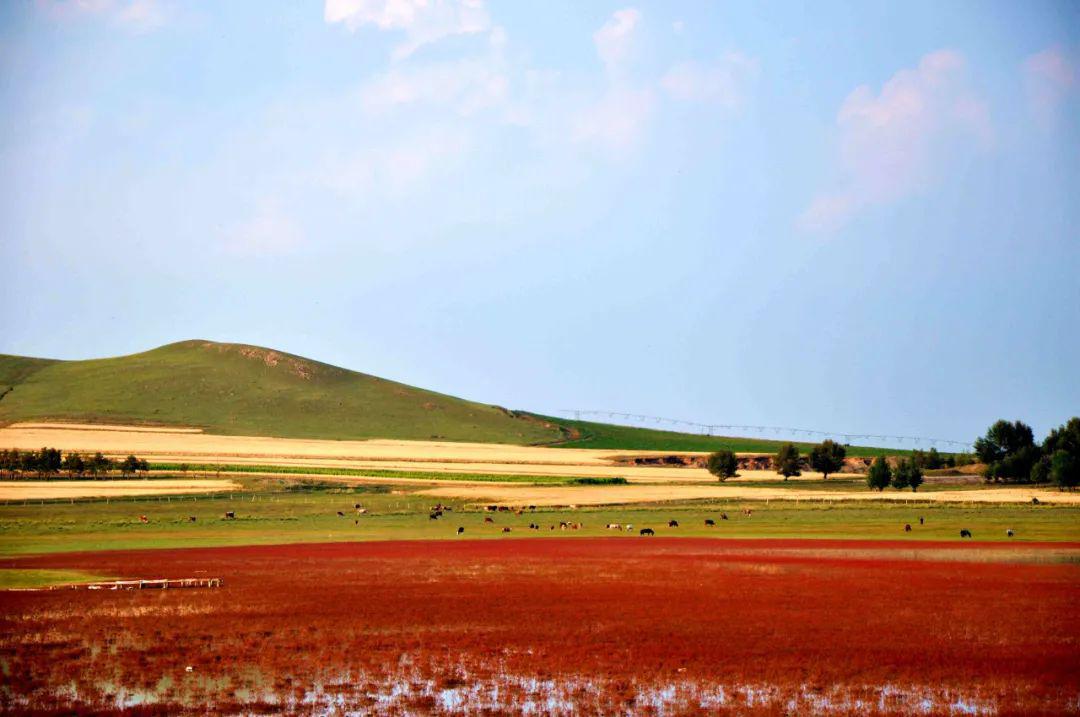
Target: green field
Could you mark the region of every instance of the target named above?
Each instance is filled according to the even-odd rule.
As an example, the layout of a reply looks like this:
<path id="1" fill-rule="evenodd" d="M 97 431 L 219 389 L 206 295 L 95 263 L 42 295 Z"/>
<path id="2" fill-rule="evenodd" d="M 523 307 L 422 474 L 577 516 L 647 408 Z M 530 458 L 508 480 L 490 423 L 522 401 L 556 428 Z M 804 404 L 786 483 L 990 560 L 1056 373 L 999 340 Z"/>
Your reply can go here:
<path id="1" fill-rule="evenodd" d="M 610 532 L 603 527 L 610 522 L 655 528 L 658 535 L 730 537 L 780 537 L 925 540 L 957 540 L 960 527 L 971 529 L 977 540 L 1005 541 L 1008 527 L 1017 532 L 1014 541 L 1080 541 L 1080 508 L 1067 506 L 914 504 L 759 501 L 689 502 L 575 509 L 541 509 L 517 515 L 511 512 L 488 513 L 459 501 L 450 501 L 453 510 L 437 521 L 427 517 L 434 498 L 415 494 L 412 487 L 371 485 L 344 487 L 316 483 L 298 484 L 288 479 L 243 478 L 247 491 L 211 496 L 98 500 L 0 505 L 0 556 L 130 548 L 170 548 L 203 546 L 363 540 L 457 539 L 456 527 L 464 527 L 466 538 L 618 536 L 638 538 Z M 549 530 L 562 520 L 584 523 L 580 531 Z M 368 513 L 357 515 L 352 506 L 360 502 Z M 705 528 L 704 518 L 717 520 L 717 528 Z M 527 529 L 530 521 L 542 525 L 540 532 Z M 236 520 L 223 519 L 224 511 L 235 511 Z M 666 526 L 671 518 L 681 522 L 677 530 Z M 740 513 L 743 506 L 754 509 L 751 518 Z M 916 526 L 913 533 L 903 533 L 905 522 Z M 1 567 L 17 567 L 17 561 L 7 560 Z M 720 521 L 719 513 L 727 512 L 731 520 Z M 919 515 L 925 517 L 925 525 L 918 526 Z M 511 527 L 511 534 L 501 533 L 503 527 Z"/>
<path id="2" fill-rule="evenodd" d="M 57 585 L 67 585 L 113 579 L 111 577 L 92 574 L 76 570 L 64 570 L 4 568 L 0 568 L 0 589 L 22 589 L 47 587 Z"/>
<path id="3" fill-rule="evenodd" d="M 48 361 L 0 355 L 0 392 L 12 388 L 0 401 L 0 423 L 41 419 L 121 423 L 128 422 L 194 426 L 219 434 L 338 439 L 389 438 L 527 444 L 557 441 L 564 436 L 558 426 L 518 416 L 498 407 L 476 403 L 287 354 L 256 347 L 200 341 L 185 341 L 131 356 L 83 361 Z"/>
<path id="4" fill-rule="evenodd" d="M 540 419 L 558 423 L 575 432 L 578 437 L 559 443 L 557 447 L 576 448 L 711 452 L 721 450 L 749 453 L 776 453 L 780 446 L 789 441 L 713 436 L 592 422 L 537 416 Z M 860 446 L 848 446 L 847 455 L 854 457 L 872 457 L 880 454 L 893 455 L 910 454 L 909 450 L 877 448 Z M 804 455 L 813 447 L 813 443 L 795 442 Z"/>
<path id="5" fill-rule="evenodd" d="M 397 478 L 419 480 L 501 482 L 508 482 L 528 484 L 570 485 L 617 484 L 626 482 L 623 478 L 581 477 L 554 475 L 537 475 L 466 473 L 335 467 L 331 466 L 308 466 L 256 464 L 200 464 L 154 463 L 149 466 L 152 471 L 179 471 L 196 475 L 239 474 L 312 475 L 351 477 Z"/>
<path id="6" fill-rule="evenodd" d="M 67 361 L 0 355 L 0 424 L 32 420 L 59 420 L 98 423 L 137 423 L 199 427 L 210 433 L 291 438 L 439 440 L 633 450 L 775 452 L 780 442 L 757 439 L 725 438 L 554 418 L 468 401 L 261 347 L 194 340 L 171 344 L 139 354 L 103 359 Z M 903 452 L 852 446 L 848 454 L 858 456 Z M 810 444 L 798 444 L 807 451 Z"/>

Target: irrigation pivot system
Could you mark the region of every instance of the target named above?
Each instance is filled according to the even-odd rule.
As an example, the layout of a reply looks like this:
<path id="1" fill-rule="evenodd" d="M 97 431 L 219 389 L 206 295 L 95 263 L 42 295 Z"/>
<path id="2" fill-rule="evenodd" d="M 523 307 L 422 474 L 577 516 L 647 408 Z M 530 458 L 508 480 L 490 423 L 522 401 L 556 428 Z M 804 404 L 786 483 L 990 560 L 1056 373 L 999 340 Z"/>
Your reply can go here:
<path id="1" fill-rule="evenodd" d="M 569 419 L 598 418 L 626 425 L 645 427 L 669 426 L 707 435 L 736 435 L 742 437 L 773 438 L 789 438 L 793 440 L 810 441 L 830 439 L 846 444 L 881 445 L 892 447 L 928 448 L 934 447 L 951 452 L 967 452 L 972 450 L 973 443 L 949 439 L 881 434 L 861 434 L 790 427 L 741 424 L 707 424 L 679 419 L 605 410 L 583 409 L 564 409 L 559 412 Z"/>

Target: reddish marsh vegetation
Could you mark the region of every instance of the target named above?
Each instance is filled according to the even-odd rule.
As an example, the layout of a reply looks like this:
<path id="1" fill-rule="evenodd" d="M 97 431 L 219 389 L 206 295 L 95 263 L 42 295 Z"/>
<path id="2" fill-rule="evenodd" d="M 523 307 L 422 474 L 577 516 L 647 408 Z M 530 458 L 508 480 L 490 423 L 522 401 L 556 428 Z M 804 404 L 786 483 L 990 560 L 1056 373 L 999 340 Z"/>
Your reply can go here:
<path id="1" fill-rule="evenodd" d="M 223 576 L 226 587 L 216 590 L 101 592 L 69 591 L 0 594 L 0 664 L 4 676 L 0 706 L 7 711 L 266 712 L 390 712 L 477 711 L 583 714 L 620 712 L 675 714 L 727 711 L 742 713 L 1061 713 L 1080 709 L 1080 564 L 1045 560 L 1046 546 L 1004 547 L 909 546 L 834 541 L 555 539 L 530 541 L 360 543 L 61 555 L 15 561 L 8 565 L 75 568 L 129 577 Z"/>

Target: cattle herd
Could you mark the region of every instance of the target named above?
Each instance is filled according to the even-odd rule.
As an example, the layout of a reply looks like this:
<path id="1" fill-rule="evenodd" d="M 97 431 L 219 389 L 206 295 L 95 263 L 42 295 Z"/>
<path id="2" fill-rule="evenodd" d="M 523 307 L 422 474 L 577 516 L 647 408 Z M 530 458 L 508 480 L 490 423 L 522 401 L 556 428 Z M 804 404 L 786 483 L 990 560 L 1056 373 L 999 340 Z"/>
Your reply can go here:
<path id="1" fill-rule="evenodd" d="M 538 509 L 536 505 L 516 508 L 500 505 L 487 505 L 484 512 L 512 512 L 519 517 L 527 511 L 534 512 Z M 447 513 L 453 511 L 453 507 L 439 503 L 430 507 L 428 515 L 429 520 L 439 520 Z M 607 523 L 604 529 L 622 532 L 633 532 L 634 526 L 630 523 Z M 559 521 L 558 529 L 564 531 L 569 530 L 574 531 L 581 530 L 583 526 L 582 522 Z M 352 505 L 356 516 L 364 515 L 368 511 L 359 502 Z M 656 534 L 654 529 L 646 527 L 638 531 L 640 536 L 651 536 Z M 959 531 L 961 539 L 974 537 L 969 529 L 963 528 Z M 712 518 L 704 518 L 704 527 L 716 527 L 716 520 Z M 226 511 L 222 518 L 226 520 L 234 520 L 236 516 L 235 511 Z M 538 531 L 543 529 L 539 523 L 530 522 L 527 529 Z M 678 528 L 680 524 L 677 519 L 669 519 L 667 528 Z M 743 516 L 749 518 L 753 515 L 753 509 L 745 508 L 742 511 Z M 719 512 L 719 519 L 723 521 L 730 520 L 727 512 Z M 905 534 L 913 531 L 912 524 L 906 523 L 903 527 Z M 495 519 L 490 516 L 485 516 L 484 524 L 495 524 Z M 1005 535 L 1010 538 L 1015 537 L 1015 530 L 1008 528 Z M 465 531 L 464 526 L 457 526 L 456 535 L 463 535 Z M 511 526 L 502 526 L 501 533 L 512 533 Z M 139 515 L 139 522 L 149 523 L 147 516 Z M 338 517 L 346 517 L 345 511 L 341 510 L 335 512 Z M 196 523 L 197 517 L 192 515 L 187 518 L 190 523 Z M 918 519 L 919 526 L 925 524 L 925 518 L 921 515 Z M 555 531 L 557 526 L 553 523 L 548 526 L 550 531 Z M 354 523 L 359 524 L 358 518 Z"/>

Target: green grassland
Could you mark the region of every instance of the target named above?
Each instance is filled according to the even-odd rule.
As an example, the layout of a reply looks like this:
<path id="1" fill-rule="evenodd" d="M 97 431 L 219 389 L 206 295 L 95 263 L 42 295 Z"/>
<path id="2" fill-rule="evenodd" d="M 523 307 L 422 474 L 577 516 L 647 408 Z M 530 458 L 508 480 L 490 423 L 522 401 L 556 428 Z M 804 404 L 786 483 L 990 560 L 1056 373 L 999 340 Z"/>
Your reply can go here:
<path id="1" fill-rule="evenodd" d="M 576 448 L 711 452 L 721 450 L 748 453 L 776 453 L 780 446 L 788 442 L 764 439 L 712 436 L 601 423 L 537 416 L 541 420 L 556 422 L 574 432 L 576 437 L 557 444 L 559 447 Z M 892 455 L 910 454 L 907 450 L 877 448 L 860 446 L 848 446 L 847 455 L 854 457 L 869 457 L 881 454 Z M 808 453 L 814 444 L 795 442 L 803 454 Z"/>
<path id="2" fill-rule="evenodd" d="M 264 348 L 202 341 L 185 341 L 131 356 L 83 361 L 43 361 L 0 355 L 0 376 L 11 389 L 0 402 L 0 422 L 45 419 L 116 423 L 133 422 L 194 426 L 219 434 L 342 439 L 387 438 L 529 444 L 560 440 L 563 434 L 556 425 L 517 416 L 499 407 L 475 403 Z"/>
<path id="3" fill-rule="evenodd" d="M 566 509 L 489 513 L 459 501 L 449 501 L 453 509 L 438 520 L 428 518 L 434 498 L 415 494 L 413 487 L 370 485 L 347 487 L 325 483 L 299 483 L 293 480 L 243 478 L 247 490 L 216 495 L 0 505 L 0 555 L 12 557 L 29 554 L 136 548 L 159 548 L 365 540 L 459 539 L 455 529 L 465 527 L 464 537 L 486 539 L 606 536 L 638 539 L 637 535 L 615 534 L 603 527 L 612 522 L 654 528 L 658 535 L 758 538 L 775 537 L 923 540 L 958 540 L 959 528 L 972 530 L 976 540 L 1004 541 L 1006 528 L 1015 530 L 1013 541 L 1080 541 L 1080 508 L 1073 506 L 900 504 L 811 501 L 703 501 Z M 560 531 L 559 521 L 582 522 L 580 531 Z M 705 517 L 717 520 L 716 528 L 703 526 Z M 368 512 L 358 516 L 353 508 L 359 502 Z M 17 561 L 8 559 L 0 567 L 17 568 Z M 223 519 L 224 511 L 235 511 L 236 520 Z M 751 518 L 740 513 L 743 506 L 754 509 Z M 680 528 L 667 528 L 670 519 L 679 520 Z M 529 522 L 539 523 L 541 531 L 528 530 Z M 914 525 L 913 533 L 903 532 L 905 522 Z M 720 512 L 728 512 L 729 521 L 719 520 Z"/>
<path id="4" fill-rule="evenodd" d="M 17 568 L 0 569 L 0 589 L 19 589 L 40 588 L 58 585 L 67 585 L 113 579 L 111 577 L 92 574 L 76 570 L 23 569 Z"/>
<path id="5" fill-rule="evenodd" d="M 377 438 L 457 441 L 633 450 L 775 452 L 781 442 L 757 439 L 726 438 L 554 418 L 473 402 L 261 347 L 194 340 L 171 344 L 142 353 L 106 359 L 63 361 L 0 355 L 0 424 L 31 420 L 57 420 L 99 423 L 140 423 L 199 427 L 210 433 L 291 438 L 353 439 Z M 901 452 L 852 446 L 848 454 L 858 456 Z"/>

